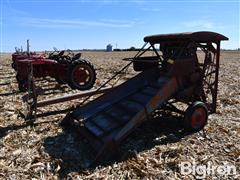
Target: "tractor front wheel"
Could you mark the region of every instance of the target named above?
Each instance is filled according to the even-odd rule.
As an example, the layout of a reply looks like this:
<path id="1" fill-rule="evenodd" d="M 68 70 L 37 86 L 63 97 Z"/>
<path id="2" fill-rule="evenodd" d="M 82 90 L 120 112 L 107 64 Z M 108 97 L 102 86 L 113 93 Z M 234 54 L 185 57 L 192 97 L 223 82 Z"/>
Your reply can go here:
<path id="1" fill-rule="evenodd" d="M 78 60 L 73 61 L 69 68 L 69 73 L 68 77 L 69 77 L 68 81 L 69 85 L 72 89 L 85 90 L 92 88 L 96 80 L 96 73 L 94 67 L 90 62 L 85 60 L 80 59 Z"/>
<path id="2" fill-rule="evenodd" d="M 18 83 L 18 87 L 20 92 L 26 92 L 28 89 L 28 81 L 20 76 L 21 75 L 17 74 L 16 77 Z"/>
<path id="3" fill-rule="evenodd" d="M 18 82 L 18 87 L 20 92 L 26 92 L 28 88 L 28 84 L 25 82 Z"/>
<path id="4" fill-rule="evenodd" d="M 14 62 L 13 61 L 11 65 L 14 70 L 16 70 L 16 63 Z"/>
<path id="5" fill-rule="evenodd" d="M 187 108 L 184 118 L 184 129 L 191 132 L 195 132 L 201 130 L 207 124 L 208 116 L 208 109 L 205 103 L 204 103 L 200 101 L 196 101 Z"/>

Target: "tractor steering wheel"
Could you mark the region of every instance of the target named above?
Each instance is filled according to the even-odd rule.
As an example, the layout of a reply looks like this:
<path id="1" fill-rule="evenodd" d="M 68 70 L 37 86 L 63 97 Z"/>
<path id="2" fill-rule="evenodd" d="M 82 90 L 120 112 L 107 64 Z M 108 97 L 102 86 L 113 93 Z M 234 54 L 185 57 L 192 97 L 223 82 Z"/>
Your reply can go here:
<path id="1" fill-rule="evenodd" d="M 56 53 L 59 53 L 58 49 L 55 47 L 52 48 L 55 50 L 49 53 L 49 57 L 51 60 L 51 57 L 56 56 Z"/>
<path id="2" fill-rule="evenodd" d="M 72 50 L 68 49 L 65 51 L 69 54 L 66 55 L 72 57 L 74 56 L 74 52 Z"/>
<path id="3" fill-rule="evenodd" d="M 64 55 L 65 51 L 63 50 L 59 52 L 58 55 L 60 57 L 62 57 Z"/>

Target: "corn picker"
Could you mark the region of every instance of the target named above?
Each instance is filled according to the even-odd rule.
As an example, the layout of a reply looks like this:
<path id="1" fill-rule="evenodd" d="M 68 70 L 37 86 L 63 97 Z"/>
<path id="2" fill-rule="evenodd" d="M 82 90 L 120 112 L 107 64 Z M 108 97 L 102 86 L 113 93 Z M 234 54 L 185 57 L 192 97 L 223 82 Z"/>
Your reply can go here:
<path id="1" fill-rule="evenodd" d="M 94 164 L 100 163 L 113 155 L 117 152 L 119 144 L 138 126 L 149 119 L 150 115 L 156 110 L 169 111 L 179 115 L 185 130 L 193 132 L 201 130 L 207 123 L 209 114 L 216 112 L 218 80 L 220 53 L 220 42 L 229 38 L 217 33 L 204 31 L 200 32 L 171 34 L 164 34 L 148 36 L 144 38 L 145 43 L 141 49 L 134 57 L 123 59 L 130 62 L 98 89 L 72 96 L 57 98 L 35 103 L 34 107 L 39 107 L 77 98 L 87 97 L 88 101 L 90 96 L 101 93 L 103 94 L 90 101 L 83 103 L 68 113 L 60 124 L 65 128 L 71 127 L 79 131 L 79 133 L 88 139 L 96 153 Z M 108 89 L 104 88 L 106 84 L 131 65 L 133 65 L 134 70 L 140 73 L 116 87 Z"/>
<path id="2" fill-rule="evenodd" d="M 17 72 L 16 78 L 18 83 L 19 90 L 23 92 L 30 88 L 31 84 L 29 77 L 31 71 L 33 78 L 40 78 L 49 76 L 53 78 L 60 84 L 68 84 L 72 89 L 85 90 L 92 88 L 95 82 L 96 78 L 96 73 L 93 65 L 88 61 L 81 58 L 81 53 L 74 54 L 73 51 L 69 50 L 63 51 L 58 51 L 55 47 L 54 51 L 49 54 L 47 58 L 43 57 L 45 56 L 38 55 L 29 51 L 29 43 L 28 46 L 28 51 L 24 52 L 20 51 L 16 51 L 12 56 L 12 66 Z"/>

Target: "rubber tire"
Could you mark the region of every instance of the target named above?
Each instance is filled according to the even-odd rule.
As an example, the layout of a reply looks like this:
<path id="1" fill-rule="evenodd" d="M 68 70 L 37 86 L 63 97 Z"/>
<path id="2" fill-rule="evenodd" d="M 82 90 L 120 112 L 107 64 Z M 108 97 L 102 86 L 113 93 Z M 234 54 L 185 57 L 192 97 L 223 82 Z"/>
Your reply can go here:
<path id="1" fill-rule="evenodd" d="M 11 66 L 15 71 L 16 69 L 16 63 L 14 62 L 12 62 Z"/>
<path id="2" fill-rule="evenodd" d="M 18 82 L 18 88 L 20 92 L 26 92 L 27 90 L 27 83 L 23 82 Z"/>
<path id="3" fill-rule="evenodd" d="M 95 83 L 96 79 L 96 72 L 94 67 L 93 64 L 86 60 L 80 59 L 73 61 L 69 68 L 68 73 L 68 85 L 73 89 L 84 90 L 88 90 L 92 88 Z M 85 85 L 83 86 L 79 85 L 74 82 L 73 74 L 74 70 L 76 67 L 77 66 L 82 64 L 86 66 L 88 66 L 91 71 L 90 74 L 90 78 L 91 78 L 89 82 Z"/>
<path id="4" fill-rule="evenodd" d="M 20 92 L 26 92 L 28 89 L 28 81 L 27 80 L 22 78 L 23 77 L 19 77 L 21 76 L 17 73 L 16 77 L 18 84 L 18 88 Z"/>
<path id="5" fill-rule="evenodd" d="M 16 80 L 19 82 L 24 80 L 20 77 L 19 73 L 18 72 L 16 75 Z"/>
<path id="6" fill-rule="evenodd" d="M 204 128 L 204 127 L 207 123 L 208 119 L 208 109 L 205 103 L 204 103 L 200 101 L 197 101 L 195 102 L 188 107 L 185 113 L 184 118 L 184 129 L 189 132 L 195 132 L 199 131 Z M 198 109 L 201 108 L 203 109 L 205 113 L 205 117 L 203 121 L 199 126 L 200 127 L 194 127 L 192 124 L 192 116 L 194 112 Z"/>

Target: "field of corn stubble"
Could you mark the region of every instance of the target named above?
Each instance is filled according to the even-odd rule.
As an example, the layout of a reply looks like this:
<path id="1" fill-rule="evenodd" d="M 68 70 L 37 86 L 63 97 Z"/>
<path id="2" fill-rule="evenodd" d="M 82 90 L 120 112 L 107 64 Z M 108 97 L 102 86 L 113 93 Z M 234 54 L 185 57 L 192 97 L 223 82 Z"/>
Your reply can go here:
<path id="1" fill-rule="evenodd" d="M 60 114 L 38 118 L 33 125 L 29 125 L 18 115 L 24 108 L 21 98 L 25 94 L 18 92 L 17 84 L 14 71 L 11 67 L 11 54 L 3 54 L 0 61 L 0 179 L 57 179 L 61 178 L 72 179 L 94 179 L 99 178 L 120 179 L 153 178 L 164 179 L 182 179 L 179 166 L 180 162 L 194 162 L 200 165 L 207 165 L 208 161 L 215 165 L 221 165 L 228 163 L 237 167 L 237 174 L 234 176 L 220 176 L 219 174 L 207 175 L 208 180 L 214 177 L 218 179 L 239 178 L 240 168 L 240 67 L 240 51 L 222 51 L 221 56 L 219 80 L 219 91 L 217 105 L 217 113 L 210 116 L 209 121 L 204 130 L 197 133 L 188 135 L 183 133 L 180 128 L 178 120 L 170 117 L 161 118 L 157 115 L 137 128 L 124 142 L 120 148 L 121 156 L 119 160 L 104 166 L 100 166 L 93 169 L 86 168 L 92 158 L 91 150 L 87 141 L 75 132 L 69 131 L 63 131 L 59 123 L 66 114 Z M 83 58 L 89 59 L 95 66 L 97 71 L 97 78 L 96 87 L 104 82 L 127 63 L 120 59 L 133 56 L 133 52 L 83 52 Z M 54 79 L 49 78 L 35 82 L 44 89 L 46 94 L 39 97 L 40 100 L 72 93 L 77 92 L 76 90 L 72 90 L 65 86 L 58 86 Z M 82 100 L 75 100 L 47 107 L 40 108 L 39 112 L 45 112 L 64 109 L 74 106 Z M 134 70 L 130 69 L 127 73 L 121 74 L 122 78 L 116 83 L 121 83 L 135 74 Z M 197 176 L 189 175 L 185 179 L 193 179 Z"/>

